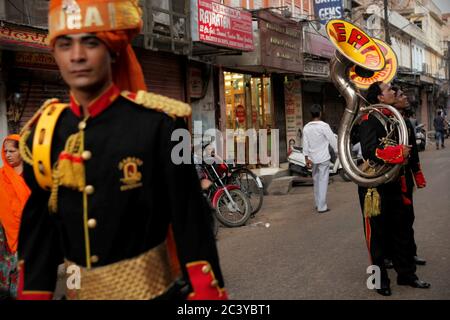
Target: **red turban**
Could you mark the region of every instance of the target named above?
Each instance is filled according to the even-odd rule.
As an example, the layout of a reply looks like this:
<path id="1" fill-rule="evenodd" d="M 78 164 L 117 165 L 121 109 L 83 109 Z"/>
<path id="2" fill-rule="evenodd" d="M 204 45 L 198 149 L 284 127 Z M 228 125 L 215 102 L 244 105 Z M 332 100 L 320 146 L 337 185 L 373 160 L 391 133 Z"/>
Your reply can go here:
<path id="1" fill-rule="evenodd" d="M 142 27 L 142 12 L 137 0 L 51 0 L 49 8 L 49 42 L 52 47 L 56 38 L 62 35 L 82 33 L 93 33 L 106 44 L 110 51 L 116 54 L 116 60 L 112 67 L 114 83 L 122 90 L 126 90 L 136 92 L 139 90 L 146 90 L 142 69 L 132 48 L 131 43 L 132 38 L 138 34 Z"/>

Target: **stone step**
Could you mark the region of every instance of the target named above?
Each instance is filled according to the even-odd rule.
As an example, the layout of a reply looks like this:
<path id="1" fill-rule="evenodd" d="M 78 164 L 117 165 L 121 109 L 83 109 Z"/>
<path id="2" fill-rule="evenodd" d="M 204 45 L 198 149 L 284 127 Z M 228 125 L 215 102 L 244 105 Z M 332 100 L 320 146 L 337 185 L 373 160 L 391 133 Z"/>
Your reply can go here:
<path id="1" fill-rule="evenodd" d="M 267 194 L 270 195 L 284 195 L 288 194 L 292 187 L 293 183 L 294 177 L 290 176 L 283 176 L 285 177 L 276 178 L 272 179 L 270 184 L 268 185 L 267 190 Z"/>

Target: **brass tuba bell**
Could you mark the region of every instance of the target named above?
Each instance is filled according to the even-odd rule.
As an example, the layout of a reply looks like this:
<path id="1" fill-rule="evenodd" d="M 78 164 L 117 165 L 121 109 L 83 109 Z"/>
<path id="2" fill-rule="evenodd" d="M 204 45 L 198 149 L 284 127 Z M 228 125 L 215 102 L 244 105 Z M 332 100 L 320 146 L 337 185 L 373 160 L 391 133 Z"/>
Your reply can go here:
<path id="1" fill-rule="evenodd" d="M 327 23 L 326 28 L 329 39 L 337 49 L 334 57 L 331 62 L 331 77 L 333 82 L 346 101 L 346 107 L 340 125 L 338 135 L 338 154 L 343 168 L 352 181 L 363 187 L 375 187 L 390 181 L 397 177 L 402 165 L 380 165 L 370 164 L 371 170 L 367 170 L 359 167 L 352 157 L 351 139 L 351 132 L 354 125 L 360 122 L 362 117 L 372 112 L 386 127 L 392 128 L 385 139 L 398 138 L 395 142 L 399 144 L 408 145 L 408 134 L 406 124 L 402 116 L 396 108 L 384 104 L 366 105 L 360 94 L 360 90 L 365 90 L 373 83 L 377 81 L 390 82 L 395 77 L 397 70 L 397 58 L 391 47 L 382 41 L 371 37 L 358 27 L 344 20 L 334 19 Z M 387 109 L 393 114 L 392 118 L 385 117 L 380 109 Z"/>

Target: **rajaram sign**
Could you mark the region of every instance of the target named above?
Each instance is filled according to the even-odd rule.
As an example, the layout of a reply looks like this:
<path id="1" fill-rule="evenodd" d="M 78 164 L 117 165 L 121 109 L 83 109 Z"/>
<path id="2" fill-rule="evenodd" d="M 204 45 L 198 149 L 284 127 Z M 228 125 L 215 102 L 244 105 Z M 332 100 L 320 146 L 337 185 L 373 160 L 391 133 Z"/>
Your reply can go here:
<path id="1" fill-rule="evenodd" d="M 197 5 L 195 15 L 193 15 L 193 19 L 198 21 L 192 21 L 194 26 L 192 34 L 193 40 L 229 48 L 238 49 L 244 51 L 254 51 L 253 39 L 252 18 L 251 13 L 246 11 L 225 6 L 212 0 L 197 0 Z"/>
<path id="2" fill-rule="evenodd" d="M 335 19 L 339 19 L 343 17 L 343 11 L 342 0 L 313 0 L 314 4 L 314 8 L 315 14 L 316 19 L 320 20 L 320 23 L 324 25 L 328 20 Z"/>

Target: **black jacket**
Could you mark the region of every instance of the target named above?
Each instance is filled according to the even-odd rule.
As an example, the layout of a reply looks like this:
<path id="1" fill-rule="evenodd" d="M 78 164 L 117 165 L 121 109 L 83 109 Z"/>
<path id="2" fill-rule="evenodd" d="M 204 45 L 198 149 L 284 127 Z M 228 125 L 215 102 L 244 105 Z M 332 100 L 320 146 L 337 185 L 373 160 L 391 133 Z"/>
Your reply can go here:
<path id="1" fill-rule="evenodd" d="M 211 229 L 211 215 L 200 189 L 199 181 L 193 164 L 174 165 L 171 159 L 172 148 L 177 142 L 171 142 L 171 134 L 175 129 L 186 127 L 181 119 L 176 120 L 165 113 L 147 109 L 120 95 L 104 111 L 86 121 L 84 148 L 92 152 L 92 157 L 85 161 L 86 184 L 92 186 L 94 191 L 88 198 L 88 219 L 96 219 L 96 228 L 89 230 L 90 254 L 98 257 L 98 262 L 92 264 L 93 267 L 102 266 L 139 255 L 165 241 L 169 225 L 172 225 L 179 259 L 186 279 L 187 275 L 185 264 L 192 261 L 205 260 L 210 263 L 221 288 L 223 283 L 215 242 Z M 43 190 L 37 185 L 31 165 L 25 165 L 24 174 L 32 193 L 24 209 L 19 240 L 19 259 L 24 262 L 24 291 L 54 291 L 58 266 L 64 258 L 86 267 L 86 241 L 84 231 L 83 204 L 82 192 L 62 187 L 58 190 L 58 213 L 50 214 L 48 210 L 49 192 Z M 82 119 L 68 108 L 61 115 L 56 127 L 52 145 L 52 164 L 56 161 L 70 135 L 78 132 L 78 125 Z M 131 187 L 124 182 L 124 163 L 135 162 L 141 177 L 140 182 Z M 32 149 L 32 133 L 26 144 Z"/>

